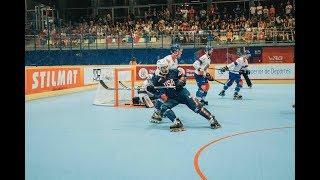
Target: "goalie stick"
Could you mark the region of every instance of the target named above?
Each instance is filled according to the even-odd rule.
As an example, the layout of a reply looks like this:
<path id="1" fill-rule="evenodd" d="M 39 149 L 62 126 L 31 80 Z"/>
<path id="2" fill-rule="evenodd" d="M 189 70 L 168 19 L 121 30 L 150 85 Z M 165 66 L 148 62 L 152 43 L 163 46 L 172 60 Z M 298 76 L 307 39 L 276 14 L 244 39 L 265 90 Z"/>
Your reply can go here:
<path id="1" fill-rule="evenodd" d="M 111 90 L 115 90 L 115 88 L 108 87 L 103 81 L 104 80 L 99 80 L 99 83 L 106 89 Z M 164 89 L 173 88 L 177 88 L 174 86 L 158 86 L 154 88 L 157 89 Z M 126 87 L 123 83 L 122 85 L 127 88 L 124 89 L 129 90 L 131 89 L 127 87 Z M 121 85 L 120 81 L 119 82 Z"/>

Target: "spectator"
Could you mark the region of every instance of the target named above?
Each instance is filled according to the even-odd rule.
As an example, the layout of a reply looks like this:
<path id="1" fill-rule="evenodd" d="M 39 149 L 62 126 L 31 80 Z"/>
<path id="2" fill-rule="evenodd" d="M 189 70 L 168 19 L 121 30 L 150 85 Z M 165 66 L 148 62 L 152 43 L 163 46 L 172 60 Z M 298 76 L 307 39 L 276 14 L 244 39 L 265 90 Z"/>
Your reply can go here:
<path id="1" fill-rule="evenodd" d="M 273 5 L 272 4 L 269 10 L 269 15 L 270 17 L 274 17 L 276 12 L 276 11 Z"/>
<path id="2" fill-rule="evenodd" d="M 186 7 L 185 8 L 181 10 L 182 16 L 185 20 L 186 19 L 188 18 L 188 12 L 189 12 Z"/>
<path id="3" fill-rule="evenodd" d="M 129 65 L 137 65 L 137 62 L 135 57 L 134 57 L 130 60 Z"/>
<path id="4" fill-rule="evenodd" d="M 286 17 L 287 16 L 291 15 L 293 7 L 288 0 L 286 7 L 285 8 Z"/>
<path id="5" fill-rule="evenodd" d="M 267 19 L 269 16 L 269 8 L 268 10 L 267 6 L 264 6 L 263 12 L 264 16 L 264 19 Z"/>
<path id="6" fill-rule="evenodd" d="M 189 11 L 189 16 L 191 20 L 193 20 L 195 16 L 195 12 L 196 13 L 194 8 L 193 7 L 192 5 L 191 8 Z"/>
<path id="7" fill-rule="evenodd" d="M 226 20 L 227 18 L 228 12 L 226 7 L 225 6 L 222 12 L 222 14 L 223 18 L 221 19 Z"/>
<path id="8" fill-rule="evenodd" d="M 253 2 L 251 7 L 250 8 L 250 12 L 251 16 L 255 16 L 256 14 L 256 9 L 257 9 L 254 2 Z"/>
<path id="9" fill-rule="evenodd" d="M 240 5 L 238 3 L 237 7 L 233 10 L 235 17 L 235 18 L 239 18 L 241 13 Z"/>
<path id="10" fill-rule="evenodd" d="M 209 15 L 210 20 L 213 20 L 215 17 L 215 8 L 212 4 L 210 7 L 209 13 L 208 11 Z"/>
<path id="11" fill-rule="evenodd" d="M 261 18 L 262 17 L 263 9 L 263 8 L 260 2 L 259 1 L 257 8 L 256 7 L 258 18 Z"/>
<path id="12" fill-rule="evenodd" d="M 277 16 L 275 20 L 275 24 L 277 28 L 281 28 L 283 21 L 280 16 Z"/>
<path id="13" fill-rule="evenodd" d="M 233 40 L 233 33 L 231 29 L 229 29 L 226 34 L 227 40 L 227 42 L 232 42 Z"/>
<path id="14" fill-rule="evenodd" d="M 257 37 L 258 41 L 261 41 L 259 42 L 264 41 L 265 41 L 265 34 L 263 30 L 259 30 L 261 31 L 258 31 Z"/>
<path id="15" fill-rule="evenodd" d="M 203 10 L 200 10 L 199 16 L 200 14 L 200 19 L 201 21 L 205 20 L 206 16 L 206 10 L 202 9 Z"/>
<path id="16" fill-rule="evenodd" d="M 279 9 L 279 13 L 280 17 L 283 17 L 285 15 L 285 11 L 286 5 L 285 7 L 284 3 L 281 2 L 278 8 Z"/>

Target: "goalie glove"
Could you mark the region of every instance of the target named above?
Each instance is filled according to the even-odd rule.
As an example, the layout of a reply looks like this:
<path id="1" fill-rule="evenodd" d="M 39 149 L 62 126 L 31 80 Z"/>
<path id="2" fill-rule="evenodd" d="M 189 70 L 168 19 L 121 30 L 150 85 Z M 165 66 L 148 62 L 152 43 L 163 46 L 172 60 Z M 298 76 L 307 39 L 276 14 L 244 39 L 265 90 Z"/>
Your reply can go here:
<path id="1" fill-rule="evenodd" d="M 209 74 L 211 73 L 206 73 L 206 76 L 209 81 L 214 81 L 214 78 Z"/>
<path id="2" fill-rule="evenodd" d="M 147 91 L 151 93 L 155 93 L 156 91 L 155 87 L 152 85 L 148 85 L 146 89 L 147 89 Z"/>
<path id="3" fill-rule="evenodd" d="M 222 68 L 219 70 L 223 73 L 228 70 L 230 69 L 226 66 Z"/>

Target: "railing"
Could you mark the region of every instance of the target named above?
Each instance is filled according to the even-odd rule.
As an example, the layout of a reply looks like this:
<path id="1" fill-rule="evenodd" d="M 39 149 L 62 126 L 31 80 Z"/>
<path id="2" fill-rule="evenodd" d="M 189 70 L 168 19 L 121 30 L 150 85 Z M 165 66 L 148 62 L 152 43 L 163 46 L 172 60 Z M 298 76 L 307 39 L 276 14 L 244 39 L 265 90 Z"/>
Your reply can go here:
<path id="1" fill-rule="evenodd" d="M 253 28 L 251 31 L 239 30 L 232 32 L 212 32 L 204 31 L 197 33 L 190 31 L 186 31 L 168 35 L 159 33 L 151 35 L 150 34 L 142 35 L 127 35 L 87 34 L 70 34 L 42 35 L 25 35 L 25 50 L 67 50 L 104 49 L 116 49 L 153 48 L 168 48 L 173 43 L 179 43 L 184 47 L 192 47 L 196 48 L 209 44 L 215 47 L 224 46 L 258 45 L 275 44 L 295 44 L 295 30 L 293 29 L 280 30 L 274 29 L 267 29 L 261 30 Z"/>

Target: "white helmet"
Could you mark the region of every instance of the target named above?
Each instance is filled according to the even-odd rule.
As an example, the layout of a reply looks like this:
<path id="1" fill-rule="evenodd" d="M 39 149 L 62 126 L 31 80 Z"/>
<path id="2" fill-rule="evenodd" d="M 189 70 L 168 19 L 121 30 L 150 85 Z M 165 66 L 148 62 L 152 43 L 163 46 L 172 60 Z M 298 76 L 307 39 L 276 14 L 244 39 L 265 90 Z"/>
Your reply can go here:
<path id="1" fill-rule="evenodd" d="M 157 68 L 160 73 L 160 74 L 164 75 L 168 74 L 169 70 L 169 66 L 168 62 L 164 59 L 161 59 L 157 61 Z"/>

